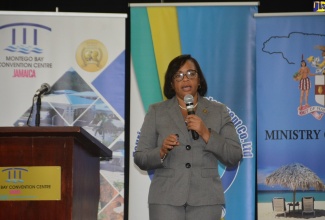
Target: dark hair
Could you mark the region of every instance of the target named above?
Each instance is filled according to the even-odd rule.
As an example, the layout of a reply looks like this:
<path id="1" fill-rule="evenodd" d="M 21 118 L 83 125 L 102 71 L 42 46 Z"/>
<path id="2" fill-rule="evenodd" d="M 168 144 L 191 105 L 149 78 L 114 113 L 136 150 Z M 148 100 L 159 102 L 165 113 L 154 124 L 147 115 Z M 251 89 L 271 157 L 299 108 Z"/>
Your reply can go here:
<path id="1" fill-rule="evenodd" d="M 170 99 L 176 95 L 175 91 L 172 86 L 173 77 L 178 70 L 189 60 L 193 62 L 195 66 L 200 80 L 199 84 L 198 93 L 202 96 L 206 95 L 207 89 L 207 84 L 202 71 L 199 64 L 196 59 L 195 59 L 188 54 L 184 54 L 186 55 L 181 55 L 174 58 L 169 64 L 167 70 L 165 74 L 164 93 L 167 99 Z"/>

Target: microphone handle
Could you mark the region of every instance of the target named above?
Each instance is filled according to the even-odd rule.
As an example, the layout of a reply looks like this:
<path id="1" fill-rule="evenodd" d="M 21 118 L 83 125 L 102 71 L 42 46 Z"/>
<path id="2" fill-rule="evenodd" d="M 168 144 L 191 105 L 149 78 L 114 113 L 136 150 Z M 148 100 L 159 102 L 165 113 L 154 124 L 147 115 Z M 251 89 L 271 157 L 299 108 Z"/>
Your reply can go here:
<path id="1" fill-rule="evenodd" d="M 195 130 L 191 130 L 193 140 L 194 139 L 195 140 L 199 139 L 199 135 Z M 188 111 L 188 115 L 191 115 L 196 113 L 192 110 L 190 111 Z"/>
<path id="2" fill-rule="evenodd" d="M 36 104 L 36 115 L 35 122 L 35 126 L 38 126 L 36 127 L 40 126 L 40 118 L 41 102 L 41 95 L 38 95 L 37 101 Z"/>
<path id="3" fill-rule="evenodd" d="M 199 135 L 196 131 L 192 130 L 191 129 L 192 137 L 195 141 L 196 140 L 199 139 Z"/>

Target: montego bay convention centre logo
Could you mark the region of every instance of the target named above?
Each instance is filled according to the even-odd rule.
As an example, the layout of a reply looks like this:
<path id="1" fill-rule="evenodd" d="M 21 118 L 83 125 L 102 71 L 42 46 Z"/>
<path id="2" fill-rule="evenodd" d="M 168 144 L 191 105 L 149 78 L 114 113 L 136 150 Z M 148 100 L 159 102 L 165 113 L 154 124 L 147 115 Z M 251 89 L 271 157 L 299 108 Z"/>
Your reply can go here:
<path id="1" fill-rule="evenodd" d="M 43 53 L 43 49 L 40 47 L 40 43 L 45 41 L 44 37 L 43 32 L 50 32 L 53 30 L 49 27 L 41 24 L 35 23 L 19 22 L 12 23 L 1 25 L 0 23 L 0 29 L 1 45 L 0 49 L 4 50 L 0 56 L 0 68 L 6 70 L 6 72 L 12 72 L 13 77 L 36 78 L 37 69 L 46 68 L 52 68 L 52 63 L 45 61 L 45 57 L 40 55 Z"/>

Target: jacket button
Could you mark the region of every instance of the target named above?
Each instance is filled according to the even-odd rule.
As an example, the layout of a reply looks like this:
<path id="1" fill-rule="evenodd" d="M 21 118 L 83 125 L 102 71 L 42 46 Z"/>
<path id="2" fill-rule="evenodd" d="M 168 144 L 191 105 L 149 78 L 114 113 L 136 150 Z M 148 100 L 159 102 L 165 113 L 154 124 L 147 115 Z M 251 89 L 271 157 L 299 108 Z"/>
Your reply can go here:
<path id="1" fill-rule="evenodd" d="M 185 167 L 186 165 L 186 168 L 191 168 L 191 164 L 190 163 L 186 163 Z"/>
<path id="2" fill-rule="evenodd" d="M 190 145 L 186 145 L 186 150 L 190 150 L 191 148 L 191 146 Z"/>

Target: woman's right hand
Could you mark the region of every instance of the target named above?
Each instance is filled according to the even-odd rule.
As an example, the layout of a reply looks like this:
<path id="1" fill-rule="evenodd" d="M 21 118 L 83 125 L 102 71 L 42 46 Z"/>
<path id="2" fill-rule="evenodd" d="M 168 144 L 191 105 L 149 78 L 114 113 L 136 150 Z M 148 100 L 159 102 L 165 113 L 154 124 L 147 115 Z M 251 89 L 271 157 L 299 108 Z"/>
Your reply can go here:
<path id="1" fill-rule="evenodd" d="M 162 158 L 170 152 L 168 151 L 171 151 L 174 147 L 179 145 L 179 143 L 178 138 L 179 138 L 178 134 L 169 134 L 171 135 L 167 136 L 163 142 L 163 143 L 160 150 L 160 157 Z"/>

